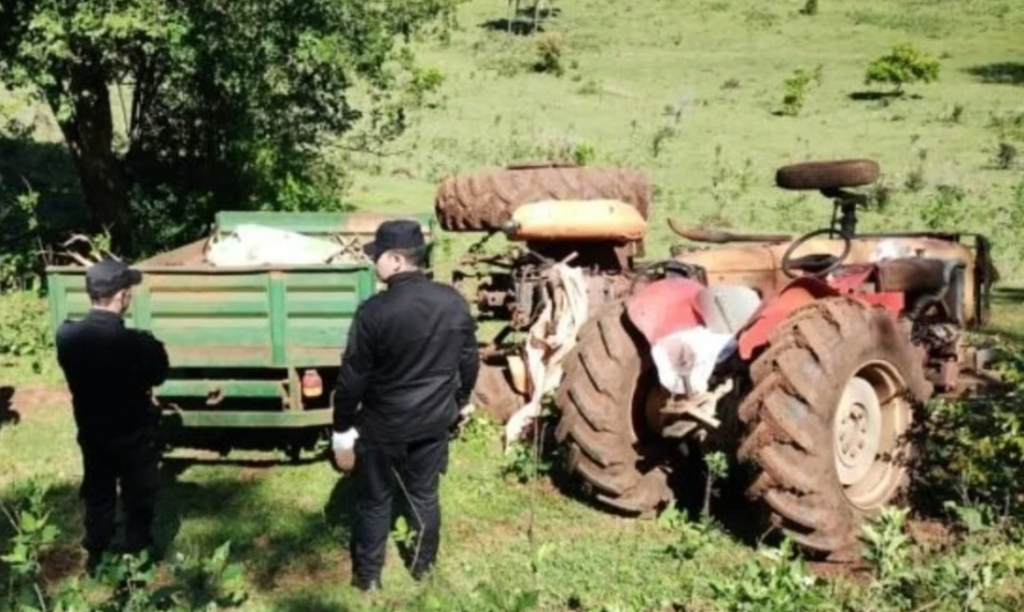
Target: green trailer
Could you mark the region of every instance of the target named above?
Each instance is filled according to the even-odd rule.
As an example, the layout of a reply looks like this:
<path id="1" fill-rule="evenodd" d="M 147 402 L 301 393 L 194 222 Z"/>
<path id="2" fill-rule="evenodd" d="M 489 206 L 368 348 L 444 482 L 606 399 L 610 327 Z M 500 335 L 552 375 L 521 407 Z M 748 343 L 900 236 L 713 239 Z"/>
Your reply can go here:
<path id="1" fill-rule="evenodd" d="M 126 316 L 127 325 L 152 332 L 167 348 L 172 370 L 166 382 L 153 393 L 162 410 L 164 430 L 218 430 L 222 439 L 224 431 L 268 429 L 281 438 L 281 430 L 323 430 L 331 421 L 330 397 L 348 329 L 358 305 L 380 289 L 371 264 L 252 267 L 214 267 L 202 258 L 208 241 L 202 240 L 135 264 L 145 277 Z M 280 213 L 227 211 L 217 214 L 214 232 L 225 235 L 242 224 L 255 224 L 358 244 L 370 240 L 378 225 L 390 216 L 367 213 Z M 83 267 L 50 267 L 47 271 L 50 313 L 54 323 L 81 318 L 89 310 Z M 429 240 L 434 228 L 431 215 L 405 215 L 420 222 Z"/>

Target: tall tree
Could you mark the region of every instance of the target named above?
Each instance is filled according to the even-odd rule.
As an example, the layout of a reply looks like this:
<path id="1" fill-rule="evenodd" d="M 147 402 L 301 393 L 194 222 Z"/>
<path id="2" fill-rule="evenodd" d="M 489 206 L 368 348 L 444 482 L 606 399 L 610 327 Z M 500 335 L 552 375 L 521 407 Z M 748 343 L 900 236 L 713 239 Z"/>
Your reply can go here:
<path id="1" fill-rule="evenodd" d="M 287 191 L 288 206 L 300 208 L 322 204 L 323 193 L 312 182 L 322 143 L 350 130 L 365 113 L 381 138 L 394 137 L 403 130 L 409 97 L 400 94 L 404 85 L 422 84 L 407 45 L 409 38 L 429 23 L 450 23 L 457 0 L 0 0 L 0 80 L 7 86 L 28 87 L 53 110 L 75 164 L 95 229 L 108 228 L 122 252 L 138 251 L 140 230 L 180 232 L 182 227 L 197 228 L 215 208 L 280 206 L 282 191 Z M 354 90 L 364 92 L 365 105 L 352 103 Z"/>

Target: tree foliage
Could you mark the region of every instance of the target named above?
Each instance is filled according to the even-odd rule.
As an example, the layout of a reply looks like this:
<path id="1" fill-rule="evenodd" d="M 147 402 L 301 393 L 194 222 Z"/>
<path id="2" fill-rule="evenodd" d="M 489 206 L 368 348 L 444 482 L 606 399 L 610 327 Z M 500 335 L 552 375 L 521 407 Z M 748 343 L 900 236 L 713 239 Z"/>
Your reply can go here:
<path id="1" fill-rule="evenodd" d="M 179 240 L 199 230 L 217 208 L 317 208 L 333 205 L 334 188 L 321 151 L 340 136 L 359 128 L 361 146 L 393 139 L 406 128 L 409 110 L 440 82 L 433 73 L 417 70 L 407 42 L 426 26 L 439 22 L 443 30 L 452 23 L 455 0 L 99 0 L 0 0 L 0 80 L 10 87 L 27 87 L 53 110 L 76 167 L 95 230 L 108 227 L 122 251 L 133 252 Z"/>

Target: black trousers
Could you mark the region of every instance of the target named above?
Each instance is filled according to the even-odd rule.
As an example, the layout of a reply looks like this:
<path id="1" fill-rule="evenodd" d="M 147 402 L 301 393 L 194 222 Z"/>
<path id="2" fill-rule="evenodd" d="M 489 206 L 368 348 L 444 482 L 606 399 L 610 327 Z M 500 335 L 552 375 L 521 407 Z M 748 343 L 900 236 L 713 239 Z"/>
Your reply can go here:
<path id="1" fill-rule="evenodd" d="M 85 504 L 85 534 L 83 546 L 91 555 L 98 556 L 108 549 L 114 536 L 116 508 L 119 484 L 121 501 L 126 520 L 125 547 L 127 552 L 136 554 L 153 544 L 152 529 L 156 496 L 159 484 L 159 447 L 153 436 L 147 431 L 126 438 L 103 443 L 79 441 L 83 459 L 84 477 L 79 493 Z"/>
<path id="2" fill-rule="evenodd" d="M 393 499 L 397 496 L 409 505 L 409 526 L 416 534 L 411 545 L 411 573 L 417 578 L 432 567 L 437 557 L 441 522 L 439 498 L 439 477 L 447 469 L 449 437 L 445 436 L 407 444 L 383 444 L 361 439 L 356 442 L 356 458 L 354 474 L 357 488 L 356 521 L 352 541 L 353 570 L 356 577 L 365 582 L 379 579 L 384 562 L 386 542 L 389 534 Z"/>

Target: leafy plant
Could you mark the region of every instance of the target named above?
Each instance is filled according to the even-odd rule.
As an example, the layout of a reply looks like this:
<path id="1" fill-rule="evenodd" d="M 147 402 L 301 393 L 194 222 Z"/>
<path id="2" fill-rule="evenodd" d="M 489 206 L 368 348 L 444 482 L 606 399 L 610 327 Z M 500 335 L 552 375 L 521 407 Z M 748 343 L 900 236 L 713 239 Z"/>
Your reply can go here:
<path id="1" fill-rule="evenodd" d="M 893 86 L 893 94 L 902 94 L 904 85 L 919 83 L 930 83 L 939 80 L 940 68 L 939 61 L 921 52 L 912 45 L 908 43 L 895 46 L 889 53 L 880 57 L 869 64 L 865 76 L 865 84 L 869 85 L 877 83 Z"/>
<path id="2" fill-rule="evenodd" d="M 502 467 L 502 476 L 512 475 L 521 483 L 530 482 L 534 477 L 549 474 L 553 466 L 552 460 L 543 456 L 539 456 L 531 442 L 517 443 L 513 445 L 509 456 L 506 462 Z"/>
<path id="3" fill-rule="evenodd" d="M 46 598 L 38 578 L 41 571 L 40 554 L 56 541 L 60 531 L 48 521 L 50 514 L 45 506 L 44 499 L 47 493 L 46 485 L 30 480 L 19 493 L 20 502 L 16 508 L 9 508 L 0 501 L 0 510 L 13 529 L 14 535 L 9 543 L 10 548 L 0 559 L 9 566 L 11 574 L 11 586 L 8 605 L 23 612 L 46 609 Z"/>
<path id="4" fill-rule="evenodd" d="M 819 5 L 818 0 L 807 0 L 804 6 L 800 11 L 801 14 L 808 16 L 813 16 L 818 14 L 819 10 Z"/>
<path id="5" fill-rule="evenodd" d="M 35 291 L 18 291 L 0 295 L 0 366 L 17 361 L 27 364 L 36 374 L 42 372 L 52 356 L 53 332 L 46 303 Z"/>
<path id="6" fill-rule="evenodd" d="M 747 562 L 737 576 L 726 579 L 713 579 L 709 583 L 713 593 L 713 598 L 719 609 L 728 612 L 803 612 L 809 610 L 828 610 L 831 604 L 829 589 L 825 588 L 822 581 L 808 572 L 805 562 L 799 558 L 794 558 L 794 545 L 787 538 L 779 548 L 764 548 L 758 551 L 758 558 Z"/>
<path id="7" fill-rule="evenodd" d="M 794 71 L 792 75 L 784 81 L 785 93 L 782 102 L 781 114 L 787 116 L 798 116 L 805 104 L 812 82 L 820 83 L 822 76 L 821 65 L 813 72 L 809 72 L 801 68 Z"/>

